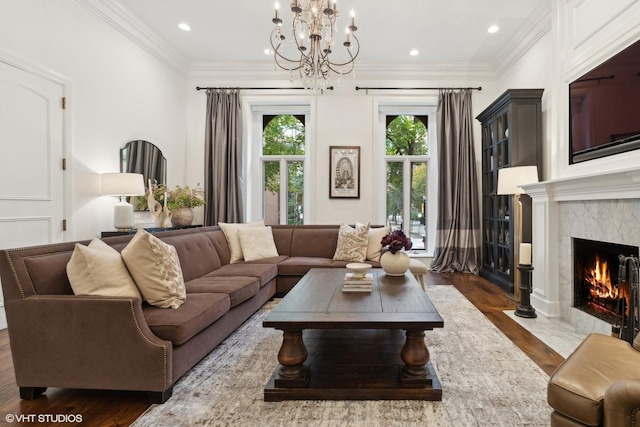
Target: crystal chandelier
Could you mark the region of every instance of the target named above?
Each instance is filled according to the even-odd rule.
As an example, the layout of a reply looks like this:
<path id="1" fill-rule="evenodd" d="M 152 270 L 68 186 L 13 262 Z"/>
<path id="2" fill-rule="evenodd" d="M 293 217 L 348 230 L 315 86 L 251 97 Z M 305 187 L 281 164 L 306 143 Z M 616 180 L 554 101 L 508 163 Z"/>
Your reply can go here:
<path id="1" fill-rule="evenodd" d="M 306 89 L 323 90 L 330 86 L 332 72 L 340 76 L 351 73 L 354 68 L 354 62 L 359 53 L 360 47 L 359 42 L 354 33 L 358 29 L 355 25 L 355 12 L 351 10 L 351 22 L 346 28 L 345 40 L 342 44 L 345 48 L 346 54 L 343 61 L 338 60 L 330 55 L 338 37 L 338 26 L 337 19 L 339 15 L 337 8 L 336 0 L 293 0 L 291 4 L 291 10 L 294 15 L 293 19 L 290 45 L 292 52 L 288 53 L 295 59 L 286 56 L 284 42 L 285 36 L 282 32 L 282 26 L 283 22 L 279 15 L 279 3 L 275 2 L 275 17 L 271 20 L 276 26 L 272 32 L 270 40 L 276 66 L 289 71 L 293 81 L 293 71 L 297 71 Z"/>

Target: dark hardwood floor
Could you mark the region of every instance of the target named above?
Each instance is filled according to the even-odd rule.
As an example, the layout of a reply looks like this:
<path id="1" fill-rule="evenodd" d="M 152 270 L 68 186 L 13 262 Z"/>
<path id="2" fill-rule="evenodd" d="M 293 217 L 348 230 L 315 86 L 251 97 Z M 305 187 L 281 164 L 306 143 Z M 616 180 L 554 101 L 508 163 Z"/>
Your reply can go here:
<path id="1" fill-rule="evenodd" d="M 2 330 L 0 334 L 0 423 L 4 423 L 6 414 L 73 414 L 82 416 L 82 425 L 93 426 L 128 426 L 148 408 L 146 393 L 132 392 L 78 390 L 49 388 L 44 395 L 32 401 L 20 400 L 18 388 L 15 384 L 15 380 L 7 330 Z M 498 287 L 475 275 L 456 273 L 426 273 L 426 283 L 433 285 L 453 285 L 526 354 L 549 375 L 564 359 L 502 312 L 505 310 L 514 310 L 517 304 L 510 295 Z M 60 426 L 64 423 L 52 423 L 51 425 Z M 37 425 L 49 425 L 44 422 Z M 67 425 L 81 425 L 71 423 Z"/>

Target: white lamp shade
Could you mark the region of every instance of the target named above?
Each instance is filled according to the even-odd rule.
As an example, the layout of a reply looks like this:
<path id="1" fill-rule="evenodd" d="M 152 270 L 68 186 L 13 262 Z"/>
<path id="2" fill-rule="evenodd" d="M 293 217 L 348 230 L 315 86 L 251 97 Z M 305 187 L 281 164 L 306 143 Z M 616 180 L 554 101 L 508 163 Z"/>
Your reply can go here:
<path id="1" fill-rule="evenodd" d="M 520 167 L 503 168 L 498 170 L 498 178 L 497 195 L 505 195 L 522 194 L 526 192 L 520 186 L 539 182 L 538 181 L 538 172 L 536 166 L 518 166 Z"/>
<path id="2" fill-rule="evenodd" d="M 145 193 L 144 183 L 142 174 L 132 173 L 106 173 L 102 175 L 102 194 L 106 195 L 129 196 L 144 195 Z"/>

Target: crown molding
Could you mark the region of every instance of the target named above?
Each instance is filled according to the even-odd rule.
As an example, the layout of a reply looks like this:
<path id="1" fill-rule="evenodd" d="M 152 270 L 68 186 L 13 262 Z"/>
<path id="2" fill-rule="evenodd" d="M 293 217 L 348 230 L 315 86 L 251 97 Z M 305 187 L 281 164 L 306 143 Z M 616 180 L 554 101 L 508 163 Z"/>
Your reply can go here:
<path id="1" fill-rule="evenodd" d="M 546 34 L 552 29 L 552 21 L 551 6 L 549 5 L 537 11 L 529 22 L 521 28 L 517 35 L 511 39 L 510 43 L 505 46 L 503 50 L 504 54 L 499 56 L 493 66 L 494 71 L 497 77 L 500 77 L 510 68 L 532 47 Z"/>
<path id="2" fill-rule="evenodd" d="M 357 64 L 354 72 L 343 76 L 343 81 L 348 79 L 369 80 L 414 80 L 418 81 L 431 80 L 463 81 L 474 80 L 495 80 L 495 74 L 490 64 L 482 63 L 439 63 L 422 65 L 410 64 L 395 64 L 391 65 L 373 64 Z M 248 80 L 289 81 L 291 77 L 289 72 L 274 68 L 273 62 L 208 62 L 192 62 L 189 72 L 189 78 L 194 80 L 203 79 L 212 79 L 225 81 L 232 80 Z M 298 80 L 297 72 L 293 72 L 293 80 Z"/>
<path id="3" fill-rule="evenodd" d="M 170 45 L 156 33 L 134 16 L 132 12 L 116 0 L 75 0 L 81 5 L 92 12 L 109 25 L 166 65 L 185 78 L 188 74 L 189 68 L 189 60 Z"/>

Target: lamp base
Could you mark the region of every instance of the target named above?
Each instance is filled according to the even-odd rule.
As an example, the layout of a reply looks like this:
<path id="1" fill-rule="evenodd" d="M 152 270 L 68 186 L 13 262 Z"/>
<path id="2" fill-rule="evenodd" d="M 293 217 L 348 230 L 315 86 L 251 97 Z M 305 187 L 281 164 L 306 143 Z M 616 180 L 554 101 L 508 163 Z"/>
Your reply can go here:
<path id="1" fill-rule="evenodd" d="M 114 227 L 119 231 L 127 231 L 134 227 L 134 221 L 133 206 L 127 202 L 125 196 L 122 196 L 120 202 L 114 206 Z"/>

